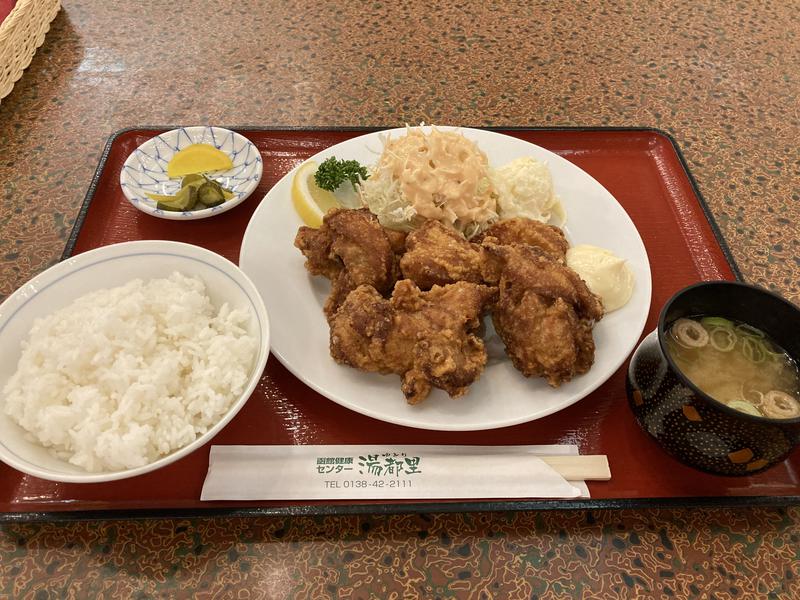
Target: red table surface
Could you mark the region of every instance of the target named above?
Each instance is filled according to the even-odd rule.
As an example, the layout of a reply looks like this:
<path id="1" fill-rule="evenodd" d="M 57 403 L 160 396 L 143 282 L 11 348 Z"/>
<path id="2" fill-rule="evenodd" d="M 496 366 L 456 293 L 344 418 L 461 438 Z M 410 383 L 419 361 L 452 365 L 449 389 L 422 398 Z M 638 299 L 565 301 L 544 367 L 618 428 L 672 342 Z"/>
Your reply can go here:
<path id="1" fill-rule="evenodd" d="M 214 444 L 469 444 L 481 445 L 577 444 L 582 454 L 607 454 L 612 472 L 611 481 L 588 483 L 595 504 L 617 505 L 649 499 L 721 501 L 763 502 L 798 495 L 798 452 L 782 464 L 752 477 L 730 478 L 709 475 L 686 467 L 663 452 L 637 425 L 627 405 L 624 387 L 626 364 L 595 392 L 572 406 L 546 418 L 513 427 L 479 432 L 436 432 L 395 426 L 360 415 L 321 397 L 290 374 L 274 357 L 270 357 L 261 381 L 245 407 L 213 440 Z M 642 129 L 507 130 L 503 132 L 552 150 L 590 173 L 615 196 L 632 218 L 644 240 L 652 268 L 653 296 L 645 333 L 654 329 L 660 307 L 676 290 L 702 279 L 734 279 L 734 273 L 710 226 L 691 181 L 671 140 L 660 132 Z M 220 216 L 199 221 L 177 222 L 158 219 L 136 210 L 125 200 L 118 183 L 121 166 L 130 152 L 161 129 L 124 131 L 114 138 L 96 176 L 94 195 L 74 233 L 72 254 L 117 242 L 139 239 L 169 239 L 202 245 L 238 263 L 242 235 L 254 209 L 277 180 L 301 161 L 329 146 L 364 132 L 358 131 L 300 130 L 261 130 L 244 128 L 239 131 L 255 143 L 264 158 L 264 175 L 256 192 L 240 206 Z M 47 482 L 0 465 L 0 512 L 13 513 L 139 509 L 193 511 L 216 507 L 263 511 L 314 512 L 355 510 L 348 502 L 199 502 L 199 498 L 208 463 L 210 443 L 185 458 L 156 472 L 117 482 L 84 485 Z M 553 503 L 504 501 L 493 503 L 437 503 L 437 510 L 473 508 L 533 508 Z M 389 510 L 406 510 L 432 506 L 414 501 L 399 501 Z M 387 510 L 386 506 L 360 501 L 369 510 Z"/>

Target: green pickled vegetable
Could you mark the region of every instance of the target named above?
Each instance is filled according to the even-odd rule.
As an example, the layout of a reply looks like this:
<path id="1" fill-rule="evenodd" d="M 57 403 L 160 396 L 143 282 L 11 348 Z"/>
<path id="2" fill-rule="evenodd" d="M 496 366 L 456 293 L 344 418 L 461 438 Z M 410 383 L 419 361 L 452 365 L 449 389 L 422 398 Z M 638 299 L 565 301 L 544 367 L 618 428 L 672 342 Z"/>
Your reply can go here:
<path id="1" fill-rule="evenodd" d="M 168 203 L 162 202 L 158 202 L 155 207 L 159 210 L 173 212 L 183 212 L 182 209 Z"/>
<path id="2" fill-rule="evenodd" d="M 207 181 L 198 188 L 197 192 L 198 200 L 207 207 L 212 207 L 223 203 L 225 200 L 221 187 L 215 181 Z"/>
<path id="3" fill-rule="evenodd" d="M 194 184 L 201 185 L 205 183 L 206 179 L 203 175 L 199 174 L 191 174 L 184 176 L 181 183 L 181 187 L 184 187 L 190 184 Z"/>
<path id="4" fill-rule="evenodd" d="M 157 203 L 157 207 L 163 210 L 181 212 L 186 211 L 190 211 L 195 207 L 198 197 L 197 189 L 190 184 L 180 190 L 171 200 L 164 200 Z"/>
<path id="5" fill-rule="evenodd" d="M 158 203 L 169 203 L 173 201 L 175 197 L 174 195 L 166 195 L 150 193 L 144 193 L 148 198 Z"/>
<path id="6" fill-rule="evenodd" d="M 219 205 L 226 201 L 237 197 L 232 191 L 223 187 L 216 181 L 201 174 L 190 174 L 183 177 L 180 190 L 174 195 L 146 194 L 150 199 L 155 200 L 157 209 L 175 212 L 183 212 L 197 210 L 202 210 Z"/>

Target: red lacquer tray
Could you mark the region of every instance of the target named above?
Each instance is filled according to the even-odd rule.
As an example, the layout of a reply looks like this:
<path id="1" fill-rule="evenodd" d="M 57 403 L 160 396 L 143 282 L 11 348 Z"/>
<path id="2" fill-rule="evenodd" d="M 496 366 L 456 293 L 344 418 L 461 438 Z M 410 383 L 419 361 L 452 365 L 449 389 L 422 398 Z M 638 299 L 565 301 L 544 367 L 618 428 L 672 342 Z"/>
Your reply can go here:
<path id="1" fill-rule="evenodd" d="M 780 504 L 800 501 L 798 482 L 799 453 L 763 474 L 744 478 L 729 478 L 707 475 L 684 466 L 667 455 L 636 424 L 625 399 L 624 382 L 625 365 L 593 394 L 565 410 L 540 420 L 510 428 L 477 432 L 433 432 L 391 425 L 354 413 L 322 397 L 294 377 L 271 356 L 260 384 L 242 411 L 212 442 L 216 444 L 455 444 L 496 445 L 577 443 L 582 454 L 608 454 L 613 477 L 609 482 L 590 482 L 591 500 L 561 501 L 405 501 L 388 505 L 376 502 L 199 502 L 208 462 L 209 445 L 161 470 L 132 479 L 92 485 L 60 484 L 37 479 L 0 464 L 0 511 L 6 519 L 83 518 L 96 515 L 113 516 L 215 514 L 317 514 L 367 512 L 518 510 L 550 508 L 722 504 Z M 591 174 L 621 202 L 642 234 L 652 266 L 653 298 L 645 333 L 654 329 L 660 307 L 678 289 L 702 279 L 735 279 L 738 274 L 674 142 L 665 133 L 648 129 L 515 129 L 498 131 L 538 144 L 568 159 Z M 118 183 L 122 162 L 139 144 L 169 127 L 151 127 L 121 131 L 109 140 L 68 244 L 65 257 L 116 242 L 139 239 L 170 239 L 202 245 L 236 262 L 246 224 L 268 189 L 295 165 L 322 149 L 368 130 L 312 130 L 237 128 L 254 142 L 264 157 L 264 175 L 258 190 L 239 207 L 211 219 L 183 222 L 161 220 L 137 211 L 125 200 Z"/>

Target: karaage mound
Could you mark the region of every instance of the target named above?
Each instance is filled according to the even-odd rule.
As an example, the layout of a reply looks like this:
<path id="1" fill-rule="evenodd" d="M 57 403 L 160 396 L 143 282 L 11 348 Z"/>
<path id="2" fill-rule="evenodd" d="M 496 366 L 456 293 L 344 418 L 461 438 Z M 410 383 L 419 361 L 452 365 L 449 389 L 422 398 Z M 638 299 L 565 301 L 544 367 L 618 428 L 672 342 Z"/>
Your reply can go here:
<path id="1" fill-rule="evenodd" d="M 482 283 L 482 253 L 479 245 L 468 242 L 462 234 L 438 221 L 429 220 L 407 236 L 406 243 L 406 251 L 400 260 L 400 267 L 404 278 L 411 279 L 420 289 L 427 290 L 436 285 L 444 285 L 461 281 L 476 283 Z"/>
<path id="2" fill-rule="evenodd" d="M 515 367 L 526 377 L 543 376 L 551 386 L 556 387 L 578 375 L 587 372 L 593 363 L 595 346 L 592 334 L 594 323 L 603 317 L 603 309 L 599 298 L 592 293 L 576 273 L 537 247 L 522 244 L 500 245 L 490 239 L 483 242 L 488 263 L 492 263 L 486 271 L 493 274 L 499 272 L 499 299 L 492 311 L 492 321 Z"/>
<path id="3" fill-rule="evenodd" d="M 389 294 L 399 274 L 395 249 L 404 246 L 404 235 L 384 229 L 373 214 L 366 209 L 333 209 L 325 215 L 322 226 L 318 229 L 303 226 L 299 228 L 294 244 L 306 257 L 305 267 L 312 275 L 321 275 L 331 280 L 331 292 L 324 307 L 325 316 L 330 320 L 351 291 L 361 285 L 370 285 L 380 293 Z"/>
<path id="4" fill-rule="evenodd" d="M 481 325 L 481 318 L 496 298 L 497 289 L 470 282 L 460 282 L 444 286 L 436 286 L 424 293 L 408 279 L 397 282 L 390 300 L 385 299 L 376 289 L 368 285 L 361 285 L 349 294 L 330 322 L 330 352 L 335 361 L 366 371 L 399 374 L 402 379 L 401 388 L 409 404 L 417 404 L 427 397 L 432 387 L 440 388 L 454 398 L 464 395 L 470 385 L 479 378 L 487 362 L 487 356 L 483 340 L 475 334 Z"/>
<path id="5" fill-rule="evenodd" d="M 401 388 L 409 404 L 420 403 L 436 387 L 454 397 L 463 396 L 482 373 L 488 358 L 481 335 L 483 315 L 491 311 L 492 322 L 515 368 L 527 377 L 542 377 L 554 388 L 589 370 L 594 361 L 593 326 L 603 315 L 602 303 L 575 271 L 564 263 L 569 244 L 560 228 L 523 217 L 496 222 L 470 242 L 457 230 L 433 219 L 408 234 L 384 228 L 369 210 L 334 209 L 326 214 L 319 230 L 301 226 L 294 243 L 305 254 L 308 272 L 329 278 L 333 285 L 324 309 L 330 328 L 330 352 L 335 361 L 365 371 L 401 375 Z"/>
<path id="6" fill-rule="evenodd" d="M 503 245 L 516 244 L 522 244 L 537 247 L 547 254 L 563 262 L 565 259 L 569 244 L 563 232 L 560 228 L 531 219 L 519 217 L 495 222 L 484 231 L 471 240 L 478 245 L 488 238 L 494 238 L 496 242 Z"/>

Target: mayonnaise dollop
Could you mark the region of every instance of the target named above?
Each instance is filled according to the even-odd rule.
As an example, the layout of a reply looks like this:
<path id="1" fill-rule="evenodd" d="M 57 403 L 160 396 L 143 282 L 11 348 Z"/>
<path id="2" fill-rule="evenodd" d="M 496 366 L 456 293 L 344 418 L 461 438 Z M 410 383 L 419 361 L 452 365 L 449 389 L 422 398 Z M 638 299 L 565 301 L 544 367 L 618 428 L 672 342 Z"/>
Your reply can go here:
<path id="1" fill-rule="evenodd" d="M 568 250 L 566 256 L 567 265 L 579 274 L 591 291 L 600 297 L 606 312 L 610 312 L 622 307 L 628 302 L 632 294 L 634 286 L 634 277 L 632 272 L 625 261 L 606 249 L 585 244 L 573 247 Z"/>

